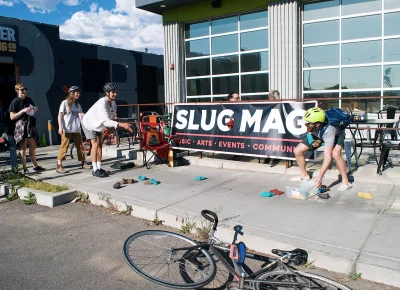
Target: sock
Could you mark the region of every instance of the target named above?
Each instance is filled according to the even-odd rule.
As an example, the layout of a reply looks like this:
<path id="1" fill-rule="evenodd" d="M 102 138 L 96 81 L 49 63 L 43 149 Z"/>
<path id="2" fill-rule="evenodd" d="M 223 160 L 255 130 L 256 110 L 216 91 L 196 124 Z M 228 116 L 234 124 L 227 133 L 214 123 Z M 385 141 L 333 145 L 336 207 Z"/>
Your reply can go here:
<path id="1" fill-rule="evenodd" d="M 57 164 L 60 165 L 61 165 L 61 160 L 57 160 Z"/>
<path id="2" fill-rule="evenodd" d="M 97 168 L 98 170 L 97 166 L 97 162 L 92 162 L 93 170 L 93 172 L 96 172 Z"/>
<path id="3" fill-rule="evenodd" d="M 97 167 L 100 171 L 101 167 L 101 161 L 95 162 L 97 163 Z"/>

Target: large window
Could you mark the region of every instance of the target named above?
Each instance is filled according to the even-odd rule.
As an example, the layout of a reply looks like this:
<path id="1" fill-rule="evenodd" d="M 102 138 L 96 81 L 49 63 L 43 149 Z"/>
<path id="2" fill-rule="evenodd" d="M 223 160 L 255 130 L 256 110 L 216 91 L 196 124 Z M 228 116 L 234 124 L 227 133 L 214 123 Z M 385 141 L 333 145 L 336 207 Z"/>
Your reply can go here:
<path id="1" fill-rule="evenodd" d="M 237 91 L 242 99 L 265 99 L 269 88 L 268 11 L 262 11 L 253 13 L 242 14 L 220 19 L 206 21 L 201 23 L 189 24 L 185 25 L 186 76 L 187 92 L 187 102 L 194 102 L 226 100 L 226 96 L 232 91 Z"/>
<path id="2" fill-rule="evenodd" d="M 303 98 L 329 98 L 333 100 L 322 101 L 322 107 L 336 106 L 347 107 L 350 102 L 349 97 L 379 97 L 375 99 L 365 99 L 358 102 L 361 109 L 371 112 L 376 112 L 389 101 L 378 96 L 397 96 L 400 89 L 400 0 L 333 0 L 320 2 L 304 3 L 303 8 Z"/>

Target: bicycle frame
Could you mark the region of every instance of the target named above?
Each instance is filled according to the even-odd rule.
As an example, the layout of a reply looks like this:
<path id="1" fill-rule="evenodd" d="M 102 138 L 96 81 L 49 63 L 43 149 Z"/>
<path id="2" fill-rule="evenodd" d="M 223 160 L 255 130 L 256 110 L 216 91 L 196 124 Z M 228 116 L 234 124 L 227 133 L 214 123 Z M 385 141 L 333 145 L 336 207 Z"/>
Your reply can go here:
<path id="1" fill-rule="evenodd" d="M 173 248 L 172 251 L 188 251 L 201 248 L 201 249 L 205 249 L 215 255 L 228 271 L 232 275 L 238 279 L 239 288 L 236 289 L 243 290 L 246 282 L 257 284 L 261 283 L 278 285 L 281 284 L 293 286 L 310 286 L 310 281 L 306 280 L 295 272 L 282 262 L 283 261 L 290 258 L 288 254 L 284 256 L 277 258 L 272 262 L 264 266 L 259 270 L 249 275 L 244 271 L 239 271 L 239 266 L 238 268 L 233 260 L 235 267 L 234 269 L 227 261 L 218 251 L 218 249 L 229 252 L 229 248 L 222 246 L 213 244 L 215 241 L 221 243 L 221 241 L 214 237 L 214 231 L 210 232 L 210 237 L 207 242 L 188 247 L 177 248 Z M 272 267 L 277 264 L 282 267 L 286 270 L 291 274 L 295 275 L 301 282 L 283 282 L 271 280 L 260 280 L 255 278 Z M 265 257 L 250 253 L 246 253 L 246 257 L 254 258 L 260 261 L 269 261 L 270 259 Z"/>

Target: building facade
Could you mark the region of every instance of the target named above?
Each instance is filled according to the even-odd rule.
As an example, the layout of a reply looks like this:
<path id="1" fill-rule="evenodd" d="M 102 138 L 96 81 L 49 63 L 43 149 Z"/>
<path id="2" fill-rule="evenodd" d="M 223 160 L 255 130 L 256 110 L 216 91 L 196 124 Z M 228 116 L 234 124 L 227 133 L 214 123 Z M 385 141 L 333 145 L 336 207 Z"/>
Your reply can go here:
<path id="1" fill-rule="evenodd" d="M 36 116 L 40 135 L 47 132 L 47 121 L 52 120 L 56 127 L 59 104 L 66 98 L 66 90 L 72 85 L 79 86 L 82 90 L 80 101 L 85 113 L 99 98 L 104 96 L 102 88 L 105 83 L 111 81 L 117 84 L 119 88 L 117 99 L 117 104 L 140 104 L 164 102 L 163 56 L 152 54 L 63 40 L 59 38 L 59 27 L 9 18 L 0 17 L 0 98 L 6 108 L 16 96 L 14 85 L 18 82 L 24 83 L 28 88 L 28 96 L 32 97 L 39 110 Z M 129 117 L 133 111 L 133 107 L 119 107 L 117 111 L 119 117 Z M 58 140 L 58 134 L 54 134 L 54 140 Z"/>
<path id="2" fill-rule="evenodd" d="M 265 99 L 268 91 L 274 89 L 279 90 L 283 99 L 328 99 L 319 103 L 323 107 L 336 106 L 345 108 L 350 106 L 350 97 L 361 98 L 358 102 L 359 108 L 374 113 L 389 104 L 399 104 L 400 84 L 400 0 L 362 0 L 300 1 L 291 0 L 281 1 L 255 0 L 250 1 L 238 0 L 189 0 L 185 1 L 167 0 L 136 0 L 136 7 L 162 15 L 164 25 L 165 47 L 164 63 L 165 69 L 165 101 L 176 102 L 206 102 L 223 100 L 230 91 L 238 91 L 242 99 Z M 393 95 L 393 99 L 381 98 Z"/>

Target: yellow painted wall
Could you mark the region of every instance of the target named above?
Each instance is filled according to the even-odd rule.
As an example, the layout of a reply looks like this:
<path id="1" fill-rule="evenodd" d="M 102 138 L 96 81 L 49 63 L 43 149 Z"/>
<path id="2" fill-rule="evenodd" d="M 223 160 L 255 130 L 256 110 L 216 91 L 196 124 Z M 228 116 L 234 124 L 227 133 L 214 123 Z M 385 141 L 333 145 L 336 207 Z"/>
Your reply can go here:
<path id="1" fill-rule="evenodd" d="M 225 15 L 253 9 L 267 8 L 269 2 L 272 2 L 272 0 L 222 0 L 221 8 L 213 8 L 211 4 L 211 0 L 206 1 L 197 3 L 189 5 L 179 7 L 167 10 L 163 12 L 163 22 L 177 21 L 184 22 L 190 22 L 202 19 L 217 17 Z"/>

